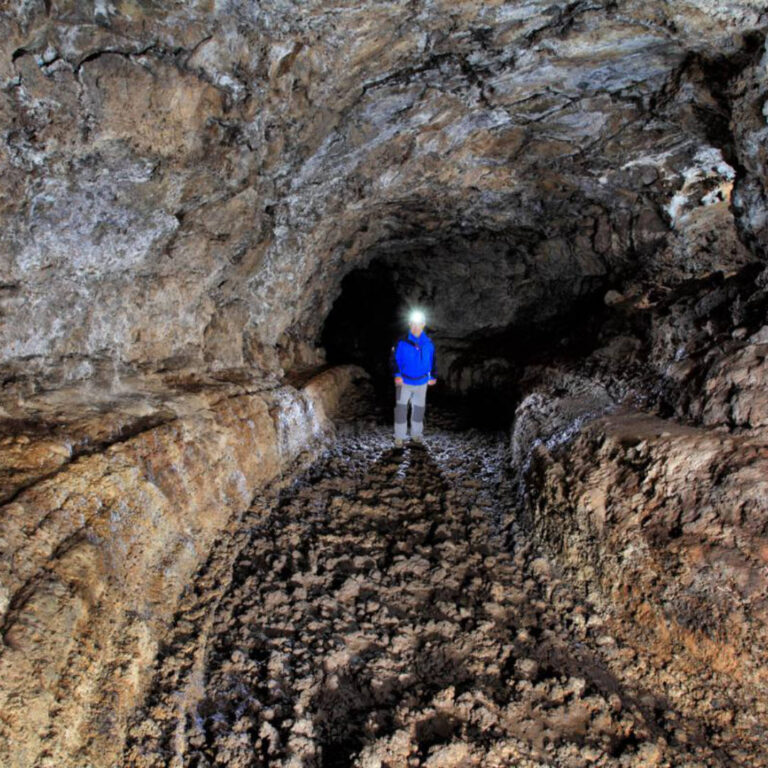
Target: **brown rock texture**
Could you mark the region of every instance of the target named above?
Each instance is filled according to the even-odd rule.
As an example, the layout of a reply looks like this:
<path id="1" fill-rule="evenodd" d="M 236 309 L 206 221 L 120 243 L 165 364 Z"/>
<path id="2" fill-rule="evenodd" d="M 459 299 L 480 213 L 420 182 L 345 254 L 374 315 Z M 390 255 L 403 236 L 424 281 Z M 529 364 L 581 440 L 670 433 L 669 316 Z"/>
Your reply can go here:
<path id="1" fill-rule="evenodd" d="M 527 497 L 526 514 L 538 540 L 545 543 L 571 580 L 612 612 L 611 627 L 638 653 L 652 657 L 654 666 L 665 671 L 657 678 L 672 706 L 689 708 L 704 728 L 716 729 L 729 722 L 739 746 L 731 755 L 732 764 L 747 765 L 750 745 L 760 744 L 766 720 L 766 683 L 768 583 L 766 578 L 768 446 L 764 435 L 736 435 L 679 425 L 641 413 L 618 411 L 590 422 L 573 440 L 555 447 L 535 447 L 527 481 L 532 491 Z M 727 703 L 714 694 L 699 698 L 692 692 L 705 679 L 712 689 L 729 689 Z M 750 715 L 733 719 L 733 708 L 748 710 Z"/>
<path id="2" fill-rule="evenodd" d="M 664 563 L 636 556 L 637 573 L 621 572 L 627 541 L 643 542 L 643 534 L 606 518 L 601 534 L 580 536 L 570 528 L 590 526 L 581 509 L 569 519 L 556 495 L 557 466 L 549 465 L 539 500 L 543 513 L 532 528 L 545 544 L 560 526 L 565 546 L 549 557 L 520 523 L 506 468 L 504 434 L 460 429 L 460 421 L 432 415 L 427 449 L 392 450 L 388 427 L 349 433 L 292 485 L 268 491 L 256 501 L 233 538 L 222 541 L 195 580 L 200 588 L 185 595 L 147 700 L 133 717 L 122 762 L 142 768 L 185 765 L 270 766 L 517 766 L 689 766 L 765 765 L 764 701 L 756 703 L 763 673 L 746 637 L 718 637 L 717 625 L 696 612 L 720 604 L 705 593 L 685 604 L 686 626 L 662 622 L 661 602 L 652 603 L 653 578 L 667 605 L 674 601 L 671 566 L 688 584 L 728 589 L 732 582 L 714 571 L 744 563 L 759 581 L 759 567 L 723 537 L 693 558 L 657 539 L 654 552 Z M 649 439 L 659 425 L 648 417 L 625 418 L 622 434 L 615 425 L 598 455 L 612 455 L 612 441 Z M 680 428 L 657 456 L 671 483 L 676 477 L 670 458 L 697 430 Z M 614 506 L 612 497 L 601 506 L 589 482 L 598 470 L 562 491 L 597 510 Z M 587 442 L 610 429 L 598 420 L 574 444 L 573 460 L 593 461 Z M 756 580 L 746 589 L 742 573 L 733 580 L 753 608 Z M 745 685 L 735 692 L 733 671 L 742 660 Z M 584 562 L 604 563 L 605 572 L 585 573 Z M 599 594 L 603 584 L 614 586 L 613 603 Z M 689 654 L 675 654 L 672 647 L 684 637 Z M 614 489 L 630 508 L 627 483 Z M 609 461 L 599 464 L 606 486 L 610 486 Z M 637 615 L 616 614 L 620 603 Z M 622 594 L 628 583 L 638 602 Z M 659 492 L 675 490 L 658 480 Z M 699 447 L 718 448 L 699 437 Z M 721 606 L 725 618 L 735 605 Z"/>
<path id="3" fill-rule="evenodd" d="M 330 369 L 309 380 L 301 389 L 258 380 L 236 383 L 208 381 L 144 381 L 144 391 L 114 394 L 111 402 L 94 403 L 79 389 L 26 403 L 26 422 L 10 420 L 15 433 L 4 438 L 5 502 L 0 511 L 2 560 L 0 576 L 3 646 L 0 655 L 2 710 L 1 756 L 5 766 L 62 765 L 71 760 L 106 765 L 124 736 L 128 711 L 139 701 L 148 681 L 148 674 L 179 597 L 214 542 L 247 509 L 259 489 L 304 456 L 310 456 L 332 428 L 329 420 L 360 369 Z M 63 409 L 70 423 L 54 422 Z M 109 407 L 106 418 L 98 412 Z"/>
<path id="4" fill-rule="evenodd" d="M 378 258 L 412 265 L 400 281 L 408 298 L 434 300 L 434 317 L 453 360 L 463 357 L 463 336 L 545 321 L 630 274 L 668 283 L 742 265 L 764 251 L 766 234 L 765 9 L 751 0 L 544 2 L 423 2 L 348 3 L 228 0 L 222 3 L 40 2 L 9 3 L 0 13 L 0 170 L 4 181 L 0 201 L 0 297 L 6 321 L 0 329 L 0 363 L 4 378 L 60 383 L 112 372 L 311 364 L 319 358 L 314 345 L 345 274 Z M 466 360 L 451 380 L 460 389 L 478 377 Z"/>
<path id="5" fill-rule="evenodd" d="M 113 768 L 119 765 L 359 765 L 754 766 L 765 764 L 768 369 L 768 14 L 763 0 L 260 0 L 137 2 L 133 0 L 19 0 L 0 4 L 0 762 L 20 768 Z M 386 353 L 410 305 L 425 306 L 441 363 L 436 395 L 470 395 L 504 435 L 447 431 L 412 465 L 386 453 L 385 412 L 360 423 L 356 408 L 374 409 L 366 369 L 392 400 Z M 350 429 L 337 453 L 306 468 L 335 434 L 332 417 Z"/>

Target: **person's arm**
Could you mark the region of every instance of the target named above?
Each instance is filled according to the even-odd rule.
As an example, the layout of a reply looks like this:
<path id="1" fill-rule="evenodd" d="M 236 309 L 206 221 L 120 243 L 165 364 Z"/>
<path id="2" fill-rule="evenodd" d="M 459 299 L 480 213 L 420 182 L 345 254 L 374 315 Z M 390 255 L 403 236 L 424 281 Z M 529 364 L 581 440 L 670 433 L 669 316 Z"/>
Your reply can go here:
<path id="1" fill-rule="evenodd" d="M 402 379 L 397 358 L 396 349 L 399 344 L 399 340 L 391 349 L 389 361 L 391 373 L 395 379 L 395 383 L 402 383 Z"/>
<path id="2" fill-rule="evenodd" d="M 430 375 L 430 383 L 436 383 L 438 374 L 437 373 L 437 366 L 436 349 L 433 344 L 432 351 L 432 357 Z"/>

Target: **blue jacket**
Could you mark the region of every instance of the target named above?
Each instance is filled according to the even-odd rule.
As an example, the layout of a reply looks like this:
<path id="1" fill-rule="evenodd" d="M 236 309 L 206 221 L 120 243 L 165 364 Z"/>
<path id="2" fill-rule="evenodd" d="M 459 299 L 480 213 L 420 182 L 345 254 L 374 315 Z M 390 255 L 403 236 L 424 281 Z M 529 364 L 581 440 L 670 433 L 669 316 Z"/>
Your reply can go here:
<path id="1" fill-rule="evenodd" d="M 407 336 L 400 338 L 392 348 L 390 356 L 390 366 L 393 377 L 401 376 L 405 384 L 420 385 L 437 378 L 437 370 L 434 344 L 424 332 L 417 338 L 410 331 Z"/>

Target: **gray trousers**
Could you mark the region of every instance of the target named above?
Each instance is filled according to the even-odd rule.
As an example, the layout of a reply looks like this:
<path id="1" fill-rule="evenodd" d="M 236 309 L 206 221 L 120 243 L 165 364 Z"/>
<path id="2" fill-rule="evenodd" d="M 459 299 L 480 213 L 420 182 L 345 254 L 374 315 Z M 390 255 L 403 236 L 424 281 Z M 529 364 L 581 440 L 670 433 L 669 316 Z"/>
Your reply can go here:
<path id="1" fill-rule="evenodd" d="M 396 404 L 394 410 L 394 430 L 396 438 L 405 439 L 407 435 L 407 415 L 408 403 L 411 402 L 411 437 L 421 436 L 423 432 L 423 422 L 425 409 L 426 395 L 428 384 L 414 385 L 404 384 L 396 386 Z"/>

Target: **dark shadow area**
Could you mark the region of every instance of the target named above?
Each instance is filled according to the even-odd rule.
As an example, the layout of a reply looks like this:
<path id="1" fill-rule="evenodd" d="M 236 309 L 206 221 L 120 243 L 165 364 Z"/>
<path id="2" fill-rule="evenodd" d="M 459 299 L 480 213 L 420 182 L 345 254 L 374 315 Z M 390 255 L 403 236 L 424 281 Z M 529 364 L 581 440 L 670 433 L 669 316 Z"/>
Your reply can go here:
<path id="1" fill-rule="evenodd" d="M 389 353 L 394 340 L 406 328 L 407 306 L 398 292 L 392 271 L 382 263 L 374 261 L 369 267 L 352 271 L 343 278 L 341 292 L 326 320 L 321 337 L 321 342 L 327 352 L 327 359 L 330 364 L 355 363 L 371 373 L 378 390 L 384 382 L 389 380 Z"/>
<path id="2" fill-rule="evenodd" d="M 431 266 L 429 262 L 413 260 L 407 255 L 374 258 L 367 267 L 353 270 L 342 281 L 340 293 L 325 322 L 320 339 L 330 365 L 354 363 L 371 374 L 378 419 L 391 420 L 394 392 L 389 365 L 389 353 L 397 338 L 408 333 L 408 311 L 417 306 L 427 312 L 427 332 L 437 349 L 438 384 L 428 390 L 428 414 L 442 408 L 465 415 L 466 426 L 494 430 L 508 426 L 525 389 L 523 375 L 528 366 L 562 365 L 582 360 L 620 328 L 642 322 L 603 302 L 607 283 L 602 279 L 583 287 L 583 296 L 566 296 L 562 288 L 510 312 L 504 301 L 515 301 L 515 286 L 509 285 L 507 294 L 496 289 L 478 310 L 478 284 L 493 283 L 494 275 L 455 281 L 446 276 L 452 262 Z M 490 309 L 500 322 L 493 326 L 485 325 Z M 471 264 L 471 254 L 466 254 L 467 262 Z"/>

